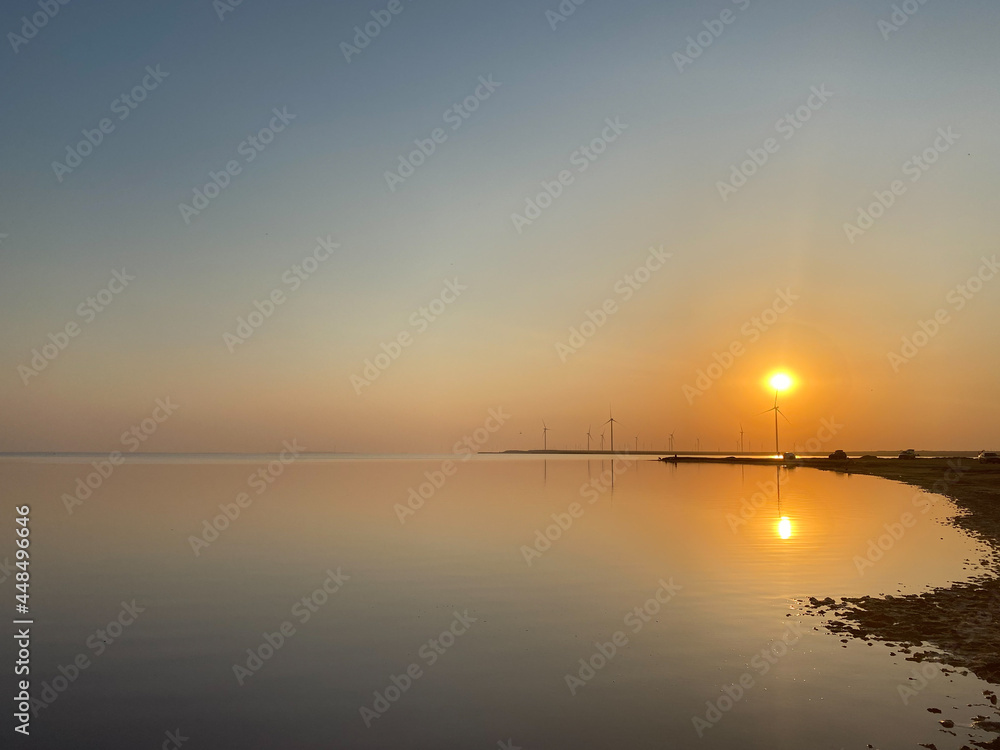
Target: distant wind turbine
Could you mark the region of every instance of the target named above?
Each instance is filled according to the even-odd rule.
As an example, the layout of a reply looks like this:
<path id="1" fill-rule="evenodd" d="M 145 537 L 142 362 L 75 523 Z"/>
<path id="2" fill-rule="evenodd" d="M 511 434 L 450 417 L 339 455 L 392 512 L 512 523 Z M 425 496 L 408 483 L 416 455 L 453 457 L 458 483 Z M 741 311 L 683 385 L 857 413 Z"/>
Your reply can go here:
<path id="1" fill-rule="evenodd" d="M 618 421 L 613 418 L 614 417 L 609 406 L 609 420 L 603 424 L 606 425 L 610 423 L 611 427 L 611 433 L 610 437 L 611 443 L 611 447 L 612 453 L 614 450 L 614 443 L 613 434 L 614 424 Z"/>
<path id="2" fill-rule="evenodd" d="M 587 440 L 587 452 L 590 452 L 590 442 L 592 438 L 591 432 L 591 428 L 592 427 L 588 426 L 588 430 L 586 434 Z"/>
<path id="3" fill-rule="evenodd" d="M 743 442 L 744 438 L 744 434 L 745 434 L 741 423 L 740 425 L 740 453 L 744 452 Z"/>
<path id="4" fill-rule="evenodd" d="M 601 449 L 602 453 L 604 451 L 605 443 L 605 435 L 603 431 L 602 430 L 601 437 Z"/>
<path id="5" fill-rule="evenodd" d="M 674 432 L 671 432 L 669 436 L 669 452 L 674 452 Z"/>
<path id="6" fill-rule="evenodd" d="M 549 430 L 543 419 L 543 450 L 547 450 L 547 433 Z"/>

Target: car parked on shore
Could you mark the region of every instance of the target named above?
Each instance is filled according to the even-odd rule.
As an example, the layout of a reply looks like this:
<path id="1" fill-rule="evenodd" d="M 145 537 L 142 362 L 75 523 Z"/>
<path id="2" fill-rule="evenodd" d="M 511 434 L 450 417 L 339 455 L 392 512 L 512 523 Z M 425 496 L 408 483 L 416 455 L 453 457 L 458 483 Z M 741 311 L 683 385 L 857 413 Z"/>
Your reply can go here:
<path id="1" fill-rule="evenodd" d="M 848 460 L 848 455 L 845 451 L 841 450 L 837 450 L 827 456 L 829 459 L 838 460 Z"/>
<path id="2" fill-rule="evenodd" d="M 980 463 L 1000 463 L 1000 453 L 984 450 L 979 454 L 977 458 Z"/>
<path id="3" fill-rule="evenodd" d="M 918 456 L 917 452 L 913 449 L 908 449 L 901 452 L 898 457 L 900 459 L 916 459 Z"/>

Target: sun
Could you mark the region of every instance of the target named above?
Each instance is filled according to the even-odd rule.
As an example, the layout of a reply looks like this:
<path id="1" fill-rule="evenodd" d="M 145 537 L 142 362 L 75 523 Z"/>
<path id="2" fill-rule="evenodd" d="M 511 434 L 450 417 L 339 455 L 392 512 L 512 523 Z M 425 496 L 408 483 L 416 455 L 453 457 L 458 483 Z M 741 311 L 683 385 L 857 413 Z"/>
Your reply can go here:
<path id="1" fill-rule="evenodd" d="M 785 373 L 775 373 L 770 379 L 770 384 L 773 389 L 777 391 L 784 391 L 789 389 L 793 383 L 791 376 Z"/>

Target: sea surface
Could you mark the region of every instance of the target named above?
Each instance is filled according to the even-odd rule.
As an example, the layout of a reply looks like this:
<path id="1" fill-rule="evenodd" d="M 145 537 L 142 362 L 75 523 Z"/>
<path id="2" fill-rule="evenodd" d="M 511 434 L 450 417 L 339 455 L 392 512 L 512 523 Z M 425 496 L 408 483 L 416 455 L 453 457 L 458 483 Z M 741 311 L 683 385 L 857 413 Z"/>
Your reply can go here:
<path id="1" fill-rule="evenodd" d="M 890 655 L 894 648 L 828 635 L 802 602 L 816 598 L 919 592 L 978 574 L 985 549 L 944 521 L 956 512 L 950 501 L 887 480 L 798 469 L 660 463 L 646 458 L 503 456 L 449 457 L 301 456 L 132 456 L 110 469 L 96 456 L 0 458 L 4 527 L 0 529 L 0 563 L 14 561 L 14 507 L 30 505 L 31 692 L 36 701 L 31 748 L 159 748 L 175 733 L 187 748 L 704 748 L 908 748 L 927 741 L 944 750 L 966 741 L 942 732 L 929 709 L 980 703 L 985 682 Z M 0 570 L 0 599 L 13 611 L 16 579 Z M 1 684 L 13 694 L 13 647 L 4 648 Z"/>

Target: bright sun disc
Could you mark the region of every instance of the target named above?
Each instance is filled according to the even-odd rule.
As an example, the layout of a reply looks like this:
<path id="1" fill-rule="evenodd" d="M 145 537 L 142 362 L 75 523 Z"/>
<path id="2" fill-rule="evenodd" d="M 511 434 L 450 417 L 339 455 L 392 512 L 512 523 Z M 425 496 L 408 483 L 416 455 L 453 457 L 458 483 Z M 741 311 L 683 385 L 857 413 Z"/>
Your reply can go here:
<path id="1" fill-rule="evenodd" d="M 770 384 L 776 391 L 784 391 L 791 387 L 792 383 L 792 378 L 788 375 L 783 373 L 779 373 L 772 376 L 770 380 Z"/>

